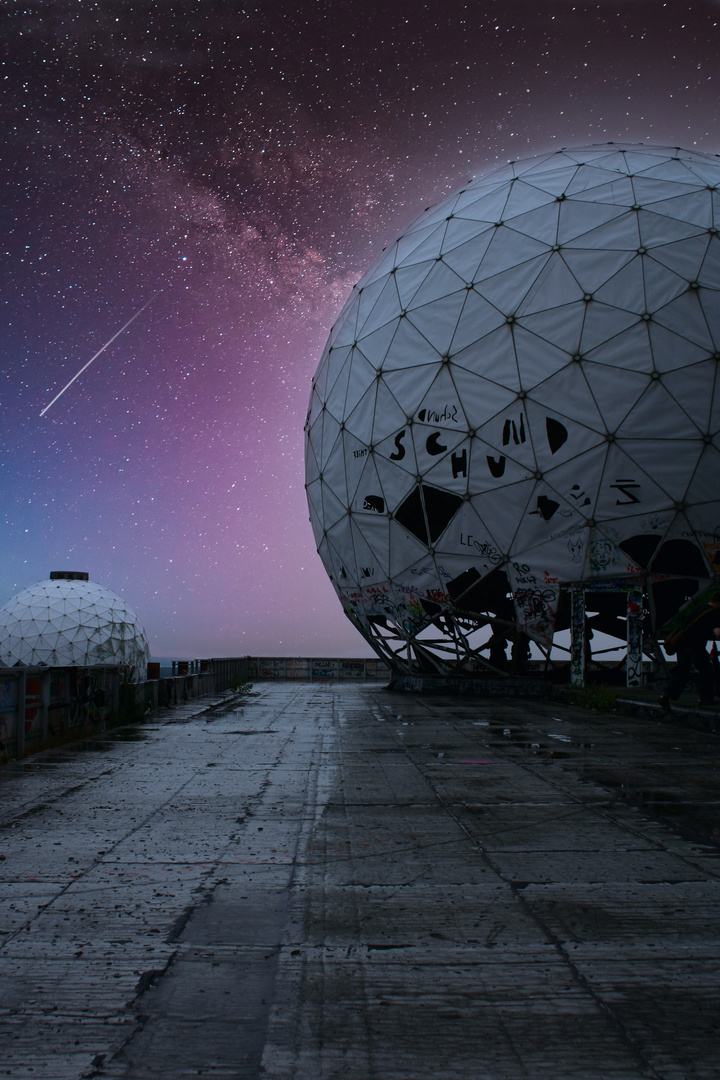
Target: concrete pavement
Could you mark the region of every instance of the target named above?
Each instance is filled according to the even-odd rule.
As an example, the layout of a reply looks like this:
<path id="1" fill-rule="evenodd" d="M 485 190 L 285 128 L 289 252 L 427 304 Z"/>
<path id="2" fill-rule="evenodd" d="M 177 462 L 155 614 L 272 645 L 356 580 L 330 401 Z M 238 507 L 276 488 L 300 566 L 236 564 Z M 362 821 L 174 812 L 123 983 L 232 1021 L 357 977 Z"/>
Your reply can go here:
<path id="1" fill-rule="evenodd" d="M 548 702 L 488 701 L 390 694 L 372 685 L 260 684 L 243 703 L 209 710 L 197 701 L 137 729 L 5 767 L 0 772 L 0 1075 L 67 1080 L 82 1078 L 231 1077 L 235 1080 L 405 1080 L 515 1080 L 521 1078 L 711 1080 L 719 1075 L 720 742 L 718 736 L 634 717 L 598 714 Z"/>

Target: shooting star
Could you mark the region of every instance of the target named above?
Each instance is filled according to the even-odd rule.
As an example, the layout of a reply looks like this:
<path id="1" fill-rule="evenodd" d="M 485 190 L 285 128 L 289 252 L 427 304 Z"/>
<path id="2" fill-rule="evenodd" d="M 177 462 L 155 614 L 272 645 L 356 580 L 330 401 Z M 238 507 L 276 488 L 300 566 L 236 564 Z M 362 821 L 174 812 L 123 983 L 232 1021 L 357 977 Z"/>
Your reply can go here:
<path id="1" fill-rule="evenodd" d="M 113 335 L 94 355 L 73 377 L 66 385 L 40 413 L 41 418 L 84 371 L 110 346 L 123 331 L 127 329 L 136 318 L 150 305 L 157 295 L 156 293 Z"/>

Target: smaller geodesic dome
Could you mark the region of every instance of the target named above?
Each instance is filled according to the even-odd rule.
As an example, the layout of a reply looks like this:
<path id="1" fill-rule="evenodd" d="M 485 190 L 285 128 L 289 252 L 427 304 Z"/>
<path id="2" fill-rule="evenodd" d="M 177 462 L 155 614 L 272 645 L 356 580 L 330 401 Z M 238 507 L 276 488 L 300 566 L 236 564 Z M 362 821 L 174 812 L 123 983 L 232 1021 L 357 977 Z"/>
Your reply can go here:
<path id="1" fill-rule="evenodd" d="M 0 666 L 72 666 L 119 665 L 136 678 L 149 659 L 149 646 L 147 636 L 135 613 L 124 600 L 102 586 L 87 580 L 87 574 L 54 572 L 49 580 L 39 582 L 21 591 L 0 608 Z"/>

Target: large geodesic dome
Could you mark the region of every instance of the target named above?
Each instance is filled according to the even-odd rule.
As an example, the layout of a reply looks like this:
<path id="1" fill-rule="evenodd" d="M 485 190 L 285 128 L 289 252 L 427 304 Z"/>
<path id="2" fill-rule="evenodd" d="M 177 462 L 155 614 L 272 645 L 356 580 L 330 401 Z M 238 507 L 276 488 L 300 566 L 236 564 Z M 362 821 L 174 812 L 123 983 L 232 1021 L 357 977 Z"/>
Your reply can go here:
<path id="1" fill-rule="evenodd" d="M 311 519 L 320 556 L 349 617 L 380 654 L 393 661 L 466 664 L 473 655 L 473 633 L 489 623 L 526 633 L 545 649 L 570 621 L 568 594 L 578 584 L 605 594 L 641 589 L 655 634 L 686 598 L 704 587 L 720 572 L 720 385 L 717 378 L 720 355 L 720 158 L 677 149 L 612 144 L 552 153 L 513 163 L 475 180 L 416 219 L 356 285 L 330 335 L 314 380 L 306 426 L 306 483 Z M 622 608 L 598 599 L 598 628 L 623 636 Z"/>
<path id="2" fill-rule="evenodd" d="M 149 658 L 149 646 L 147 636 L 135 613 L 124 600 L 102 586 L 88 580 L 86 574 L 71 574 L 66 577 L 59 574 L 26 588 L 11 598 L 0 610 L 0 666 L 89 666 L 96 665 L 121 666 L 131 677 L 139 677 Z"/>

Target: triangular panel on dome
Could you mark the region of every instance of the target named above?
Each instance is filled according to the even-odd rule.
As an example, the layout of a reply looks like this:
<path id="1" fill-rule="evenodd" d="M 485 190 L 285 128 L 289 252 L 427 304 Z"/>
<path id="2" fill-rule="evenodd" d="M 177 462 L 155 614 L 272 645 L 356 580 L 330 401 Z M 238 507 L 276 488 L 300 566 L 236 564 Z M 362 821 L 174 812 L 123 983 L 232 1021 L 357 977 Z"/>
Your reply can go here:
<path id="1" fill-rule="evenodd" d="M 469 501 L 465 501 L 453 519 L 451 528 L 447 529 L 435 548 L 437 561 L 441 563 L 450 559 L 457 560 L 451 564 L 457 567 L 457 573 L 465 570 L 468 565 L 473 565 L 481 578 L 499 566 L 502 561 L 502 553 L 488 523 L 482 521 Z"/>
<path id="2" fill-rule="evenodd" d="M 473 282 L 485 252 L 494 234 L 494 229 L 485 224 L 476 227 L 483 230 L 481 234 L 461 242 L 461 238 L 457 237 L 456 243 L 452 246 L 444 246 L 442 251 L 443 263 L 453 271 L 466 283 Z M 467 223 L 463 223 L 468 228 Z"/>
<path id="3" fill-rule="evenodd" d="M 480 277 L 475 283 L 475 290 L 497 308 L 505 316 L 514 318 L 520 305 L 544 268 L 549 258 L 547 251 L 545 255 L 532 259 L 508 270 L 488 277 L 483 277 L 483 267 L 480 268 Z"/>
<path id="4" fill-rule="evenodd" d="M 706 318 L 706 312 L 701 305 L 699 298 L 700 290 L 689 290 L 654 313 L 652 319 L 667 329 L 711 352 L 715 347 L 708 329 L 709 318 Z M 707 314 L 717 311 L 718 306 L 715 294 L 710 293 L 712 300 L 707 309 Z"/>
<path id="5" fill-rule="evenodd" d="M 588 305 L 581 341 L 580 352 L 586 361 L 630 371 L 651 373 L 653 366 L 647 324 L 634 313 L 607 305 L 593 302 Z"/>
<path id="6" fill-rule="evenodd" d="M 337 583 L 339 588 L 346 589 L 359 586 L 352 540 L 352 532 L 349 515 L 346 514 L 327 529 L 327 541 L 333 553 L 333 559 L 337 572 Z"/>
<path id="7" fill-rule="evenodd" d="M 476 263 L 480 260 L 484 251 L 494 235 L 494 223 L 483 221 L 475 221 L 456 216 L 446 222 L 446 228 L 440 253 L 443 261 L 447 261 L 450 254 L 461 248 L 472 248 L 476 255 Z"/>
<path id="8" fill-rule="evenodd" d="M 375 414 L 378 388 L 380 380 L 379 375 L 368 388 L 358 402 L 353 407 L 346 410 L 345 421 L 345 429 L 367 444 L 370 444 Z"/>
<path id="9" fill-rule="evenodd" d="M 317 449 L 318 459 L 321 469 L 324 470 L 328 458 L 333 451 L 340 434 L 340 425 L 337 419 L 326 410 L 321 415 L 321 422 L 319 426 L 319 438 L 313 439 Z"/>
<path id="10" fill-rule="evenodd" d="M 601 523 L 590 530 L 586 540 L 586 551 L 583 577 L 586 582 L 611 578 L 625 578 L 639 575 L 641 569 L 639 565 L 620 545 L 624 537 L 630 536 L 634 527 L 634 521 L 621 519 L 615 520 L 611 519 Z"/>
<path id="11" fill-rule="evenodd" d="M 651 255 L 656 247 L 678 242 L 701 235 L 706 235 L 705 230 L 699 230 L 698 226 L 685 222 L 672 219 L 642 207 L 638 212 L 638 223 L 640 239 L 640 243 Z"/>
<path id="12" fill-rule="evenodd" d="M 348 357 L 331 385 L 329 382 L 329 388 L 325 398 L 326 411 L 338 421 L 340 422 L 345 414 L 348 384 L 350 373 L 350 362 Z"/>
<path id="13" fill-rule="evenodd" d="M 386 462 L 392 470 L 398 469 L 412 476 L 416 476 L 418 472 L 418 466 L 415 455 L 415 450 L 411 432 L 412 424 L 405 419 L 395 432 L 377 442 L 373 437 L 373 451 L 379 467 L 381 462 Z"/>
<path id="14" fill-rule="evenodd" d="M 716 360 L 720 355 L 720 305 L 718 293 L 713 290 L 700 288 L 697 292 L 700 307 L 706 321 L 712 343 L 711 349 Z"/>
<path id="15" fill-rule="evenodd" d="M 408 574 L 409 567 L 417 567 L 418 563 L 426 562 L 430 568 L 429 573 L 434 573 L 434 565 L 431 565 L 427 545 L 393 519 L 389 523 L 389 580 L 401 579 L 404 585 L 411 588 L 417 584 L 414 579 L 416 575 Z"/>
<path id="16" fill-rule="evenodd" d="M 645 287 L 645 302 L 647 311 L 651 312 L 656 311 L 675 299 L 688 289 L 688 281 L 681 277 L 658 262 L 653 258 L 644 259 L 643 271 Z"/>
<path id="17" fill-rule="evenodd" d="M 478 428 L 475 433 L 478 445 L 473 444 L 472 455 L 482 454 L 485 446 L 487 469 L 480 467 L 480 458 L 474 462 L 474 476 L 473 481 L 475 488 L 486 479 L 502 480 L 516 479 L 528 472 L 533 473 L 538 470 L 524 401 L 518 399 L 502 412 Z M 513 465 L 520 467 L 520 473 L 515 469 Z"/>
<path id="18" fill-rule="evenodd" d="M 468 490 L 468 481 L 470 461 L 470 448 L 471 440 L 461 431 L 444 430 L 439 438 L 432 433 L 425 440 L 425 454 L 419 447 L 416 451 L 421 462 L 423 481 L 431 485 L 462 495 Z M 432 460 L 427 454 L 427 445 L 432 445 L 434 453 Z M 413 432 L 417 438 L 417 425 Z"/>
<path id="19" fill-rule="evenodd" d="M 557 613 L 560 592 L 558 583 L 541 580 L 533 582 L 525 579 L 536 577 L 534 573 L 526 574 L 511 566 L 508 571 L 513 593 L 513 598 L 518 624 L 527 635 L 545 647 L 551 646 Z"/>
<path id="20" fill-rule="evenodd" d="M 326 484 L 320 482 L 319 500 L 320 499 L 319 521 L 328 529 L 347 514 L 347 509 L 345 505 L 332 491 Z M 312 495 L 314 496 L 313 507 L 317 508 L 318 504 L 316 491 L 313 488 Z"/>
<path id="21" fill-rule="evenodd" d="M 423 365 L 431 365 L 439 363 L 439 356 L 438 352 L 421 332 L 416 329 L 408 317 L 400 317 L 391 349 L 385 357 L 382 368 L 384 375 L 390 371 L 400 370 L 405 374 L 411 369 L 416 369 Z"/>
<path id="22" fill-rule="evenodd" d="M 458 393 L 469 428 L 473 430 L 480 428 L 499 414 L 517 399 L 517 391 L 506 387 L 462 367 L 459 363 L 453 362 L 451 366 L 452 379 Z M 468 349 L 465 356 L 469 360 Z"/>
<path id="23" fill-rule="evenodd" d="M 648 385 L 644 393 L 635 403 L 631 413 L 616 429 L 616 437 L 627 441 L 630 450 L 630 441 L 638 437 L 645 438 L 651 435 L 658 440 L 658 451 L 662 450 L 662 440 L 698 440 L 700 435 L 699 429 L 679 406 L 659 380 L 653 380 Z M 672 452 L 668 446 L 666 452 Z"/>
<path id="24" fill-rule="evenodd" d="M 529 392 L 538 384 L 543 382 L 565 368 L 570 361 L 569 355 L 541 335 L 529 332 L 524 327 L 524 323 L 516 323 L 513 329 L 513 333 L 520 383 L 523 392 Z M 536 327 L 542 330 L 542 322 L 535 322 Z"/>
<path id="25" fill-rule="evenodd" d="M 386 496 L 375 463 L 373 455 L 368 455 L 362 461 L 363 468 L 354 491 L 349 493 L 352 513 L 361 516 L 366 513 L 374 517 L 379 516 L 385 516 L 391 511 L 392 507 L 388 505 Z"/>
<path id="26" fill-rule="evenodd" d="M 576 201 L 594 205 L 604 204 L 613 206 L 628 207 L 634 205 L 635 201 L 631 179 L 626 176 L 615 174 L 603 169 L 604 181 L 582 191 L 568 191 L 568 201 Z"/>
<path id="27" fill-rule="evenodd" d="M 517 560 L 520 552 L 524 553 L 523 561 L 529 561 L 528 553 L 538 546 L 549 552 L 548 544 L 558 543 L 562 553 L 566 547 L 566 537 L 576 530 L 585 526 L 591 507 L 584 505 L 594 498 L 593 468 L 596 463 L 588 453 L 583 468 L 583 458 L 569 462 L 550 471 L 537 481 L 524 513 L 520 516 L 510 552 L 511 560 Z M 574 494 L 578 494 L 578 502 L 573 501 Z"/>
<path id="28" fill-rule="evenodd" d="M 360 353 L 376 371 L 381 369 L 389 352 L 393 348 L 393 344 L 399 323 L 399 315 L 398 317 L 369 334 L 358 339 L 357 349 Z"/>
<path id="29" fill-rule="evenodd" d="M 374 387 L 378 373 L 371 363 L 355 348 L 351 355 L 345 414 L 353 410 L 371 387 Z"/>
<path id="30" fill-rule="evenodd" d="M 356 557 L 359 561 L 361 583 L 365 586 L 388 581 L 390 559 L 389 554 L 389 522 L 387 516 L 353 512 L 351 522 L 353 533 L 353 540 Z M 366 573 L 372 562 L 372 568 L 370 576 Z"/>
<path id="31" fill-rule="evenodd" d="M 611 184 L 626 185 L 632 197 L 632 190 L 627 177 L 615 176 L 606 169 L 596 165 L 588 163 L 578 168 L 566 186 L 565 193 L 568 198 L 583 195 L 593 200 L 604 201 L 605 189 Z M 621 196 L 617 201 L 623 201 Z M 625 188 L 620 188 L 624 192 Z"/>
<path id="32" fill-rule="evenodd" d="M 394 275 L 391 274 L 382 279 L 382 289 L 362 321 L 358 320 L 355 343 L 359 342 L 361 338 L 366 340 L 374 331 L 393 323 L 400 313 L 400 304 Z"/>
<path id="33" fill-rule="evenodd" d="M 411 229 L 397 242 L 396 266 L 402 265 L 407 266 L 417 263 L 422 263 L 438 256 L 443 242 L 446 230 L 444 220 L 438 224 L 430 225 L 430 227 L 415 230 Z"/>
<path id="34" fill-rule="evenodd" d="M 608 204 L 587 202 L 580 200 L 570 199 L 560 203 L 557 237 L 556 242 L 562 246 L 578 247 L 588 249 L 596 244 L 600 250 L 604 248 L 631 249 L 637 246 L 637 238 L 634 244 L 630 242 L 635 228 L 635 236 L 637 236 L 637 228 L 627 207 L 612 202 Z"/>
<path id="35" fill-rule="evenodd" d="M 549 203 L 535 209 L 531 209 L 511 215 L 504 220 L 504 227 L 517 234 L 525 237 L 529 237 L 550 247 L 556 244 L 557 239 L 558 214 L 560 205 L 555 199 L 551 199 Z M 538 197 L 545 197 L 544 193 L 537 191 Z"/>
<path id="36" fill-rule="evenodd" d="M 409 365 L 405 367 L 395 369 L 387 368 L 383 369 L 382 381 L 389 391 L 407 412 L 407 417 L 411 418 L 420 406 L 421 401 L 435 378 L 440 362 L 436 354 L 434 364 L 427 363 L 419 366 Z"/>
<path id="37" fill-rule="evenodd" d="M 522 181 L 525 185 L 543 193 L 556 197 L 564 193 L 568 184 L 577 171 L 577 166 L 561 158 L 539 160 L 522 171 Z"/>
<path id="38" fill-rule="evenodd" d="M 583 292 L 575 278 L 558 253 L 550 253 L 547 262 L 518 306 L 515 313 L 519 317 L 550 309 L 582 300 Z"/>
<path id="39" fill-rule="evenodd" d="M 323 478 L 339 500 L 345 507 L 349 506 L 353 499 L 364 469 L 365 463 L 370 452 L 367 439 L 356 436 L 346 428 L 342 433 L 341 440 L 332 459 L 323 473 Z"/>
<path id="40" fill-rule="evenodd" d="M 369 441 L 374 446 L 383 441 L 391 434 L 393 434 L 406 424 L 407 418 L 404 408 L 401 407 L 384 378 L 378 380 L 376 390 L 375 409 Z"/>
<path id="41" fill-rule="evenodd" d="M 546 589 L 557 589 L 561 584 L 582 580 L 582 576 L 588 531 L 584 528 L 578 528 L 574 530 L 567 529 L 561 540 L 556 539 L 544 544 L 537 544 L 524 552 L 519 548 L 515 551 L 509 574 L 516 588 L 544 593 Z M 545 598 L 551 602 L 553 597 L 549 595 Z"/>
<path id="42" fill-rule="evenodd" d="M 522 327 L 538 337 L 550 342 L 568 354 L 567 358 L 578 354 L 582 328 L 585 320 L 586 304 L 581 300 L 574 303 L 551 308 L 532 314 L 525 313 L 521 305 L 518 321 Z"/>
<path id="43" fill-rule="evenodd" d="M 417 309 L 440 300 L 446 299 L 452 302 L 457 294 L 462 295 L 466 282 L 442 261 L 439 257 L 415 293 L 407 310 L 413 314 Z M 450 311 L 447 318 L 451 319 Z"/>
<path id="44" fill-rule="evenodd" d="M 654 245 L 650 254 L 653 261 L 659 262 L 687 283 L 698 279 L 712 237 L 706 231 L 702 233 L 667 243 Z"/>
<path id="45" fill-rule="evenodd" d="M 337 379 L 345 367 L 350 355 L 351 345 L 343 346 L 330 346 L 324 355 L 320 366 L 325 370 L 325 378 L 323 396 L 316 395 L 320 403 L 327 400 L 327 396 L 330 392 Z"/>
<path id="46" fill-rule="evenodd" d="M 653 147 L 628 145 L 621 147 L 628 171 L 634 175 L 642 175 L 647 172 L 653 178 L 657 169 L 665 170 L 672 155 L 676 153 L 675 148 L 667 147 Z"/>
<path id="47" fill-rule="evenodd" d="M 509 193 L 509 184 L 504 184 L 484 192 L 467 204 L 457 207 L 454 215 L 456 219 L 494 223 L 502 219 Z"/>
<path id="48" fill-rule="evenodd" d="M 410 309 L 407 314 L 407 320 L 424 336 L 437 352 L 438 357 L 447 355 L 459 317 L 467 295 L 466 290 L 462 288 L 451 296 L 446 296 L 432 302 Z"/>
<path id="49" fill-rule="evenodd" d="M 506 317 L 474 290 L 466 290 L 464 303 L 454 326 L 449 348 L 453 356 L 469 346 L 481 340 L 494 330 L 506 324 Z"/>
<path id="50" fill-rule="evenodd" d="M 548 378 L 538 383 L 528 392 L 527 399 L 534 402 L 564 422 L 569 420 L 599 432 L 604 432 L 605 427 L 585 376 L 587 366 L 573 361 L 568 361 Z"/>
<path id="51" fill-rule="evenodd" d="M 528 397 L 524 402 L 529 431 L 531 435 L 538 470 L 544 474 L 563 463 L 575 458 L 593 447 L 606 445 L 604 434 L 586 424 L 581 423 Z M 596 414 L 598 426 L 602 423 Z"/>
<path id="52" fill-rule="evenodd" d="M 416 293 L 436 263 L 435 257 L 426 261 L 407 266 L 400 266 L 394 271 L 393 276 L 398 296 L 400 310 L 408 307 Z"/>
<path id="53" fill-rule="evenodd" d="M 485 282 L 488 278 L 503 274 L 511 268 L 514 270 L 524 264 L 538 259 L 542 259 L 541 268 L 549 257 L 548 244 L 500 225 L 485 252 L 475 277 L 475 282 Z"/>
<path id="54" fill-rule="evenodd" d="M 383 273 L 374 273 L 369 280 L 357 288 L 357 295 L 355 309 L 355 314 L 352 325 L 353 331 L 353 340 L 358 337 L 369 318 L 371 318 L 377 304 L 383 294 L 392 283 L 391 269 L 387 268 Z M 376 317 L 374 321 L 374 326 L 380 325 Z"/>
<path id="55" fill-rule="evenodd" d="M 598 502 L 596 514 L 597 519 L 608 520 L 642 512 L 664 512 L 674 504 L 683 500 L 697 461 L 701 447 L 699 440 L 682 440 L 672 444 L 655 439 L 633 439 L 611 444 L 608 449 L 608 460 Z"/>
<path id="56" fill-rule="evenodd" d="M 704 288 L 720 290 L 720 235 L 711 235 L 705 257 L 697 276 L 698 284 Z M 720 208 L 717 216 L 720 220 Z"/>
<path id="57" fill-rule="evenodd" d="M 712 204 L 709 192 L 705 188 L 698 190 L 693 188 L 689 185 L 677 185 L 678 193 L 660 200 L 651 201 L 652 210 L 655 214 L 664 215 L 675 220 L 685 221 L 701 228 L 708 228 L 713 225 L 712 214 Z M 647 205 L 648 201 L 642 194 L 639 201 Z M 668 185 L 664 185 L 666 197 Z"/>
<path id="58" fill-rule="evenodd" d="M 603 251 L 601 256 L 597 250 L 567 246 L 561 250 L 561 256 L 577 283 L 582 294 L 593 294 L 633 259 L 638 257 L 636 252 L 627 249 L 617 250 L 610 249 Z"/>
<path id="59" fill-rule="evenodd" d="M 523 178 L 519 178 L 511 184 L 502 218 L 505 223 L 514 222 L 516 218 L 532 213 L 542 207 L 547 209 L 551 212 L 545 216 L 552 219 L 555 215 L 556 198 L 554 193 L 540 188 L 533 183 L 527 183 Z M 527 235 L 539 238 L 535 232 L 528 232 Z"/>
<path id="60" fill-rule="evenodd" d="M 708 361 L 708 350 L 680 335 L 662 326 L 654 320 L 648 323 L 648 329 L 655 369 L 664 374 L 670 371 L 677 371 L 679 375 L 685 367 L 699 363 Z"/>
<path id="61" fill-rule="evenodd" d="M 392 514 L 410 492 L 416 482 L 417 473 L 412 467 L 414 455 L 411 440 L 403 439 L 400 445 L 407 444 L 408 455 L 400 462 L 393 461 L 380 454 L 376 448 L 374 455 L 374 461 L 380 485 L 386 504 L 387 511 Z M 387 445 L 384 450 L 387 454 Z"/>
<path id="62" fill-rule="evenodd" d="M 461 431 L 467 428 L 462 404 L 453 377 L 453 365 L 443 363 L 438 369 L 432 382 L 428 387 L 413 416 L 416 427 L 424 426 L 427 430 L 420 431 L 420 437 L 425 439 L 437 428 L 447 431 Z M 429 460 L 443 451 L 428 447 L 425 457 Z M 413 434 L 417 441 L 418 431 L 414 429 Z"/>
<path id="63" fill-rule="evenodd" d="M 505 554 L 511 551 L 515 536 L 522 517 L 527 512 L 536 484 L 535 479 L 530 478 L 510 483 L 496 482 L 496 487 L 492 490 L 487 490 L 472 496 L 471 503 L 480 520 L 494 538 L 499 549 Z"/>
<path id="64" fill-rule="evenodd" d="M 351 345 L 356 336 L 357 314 L 360 297 L 360 289 L 355 289 L 332 328 L 328 342 L 328 347 L 339 348 Z M 320 380 L 322 370 L 318 369 L 316 380 L 320 393 L 324 393 L 324 384 Z"/>
<path id="65" fill-rule="evenodd" d="M 643 373 L 626 370 L 622 375 L 622 393 L 617 392 L 617 381 L 619 374 L 616 368 L 600 364 L 587 363 L 582 365 L 582 375 L 593 398 L 602 421 L 607 430 L 612 433 L 626 417 L 635 403 L 648 387 L 649 376 Z"/>
<path id="66" fill-rule="evenodd" d="M 713 445 L 702 445 L 697 465 L 691 476 L 687 491 L 684 495 L 684 499 L 688 507 L 704 503 L 713 503 L 720 498 L 720 450 Z M 720 521 L 716 524 L 720 525 Z"/>
<path id="67" fill-rule="evenodd" d="M 717 365 L 715 361 L 705 360 L 699 363 L 688 365 L 679 370 L 666 372 L 662 376 L 662 384 L 678 404 L 697 426 L 701 432 L 709 431 L 713 392 L 716 382 Z"/>

